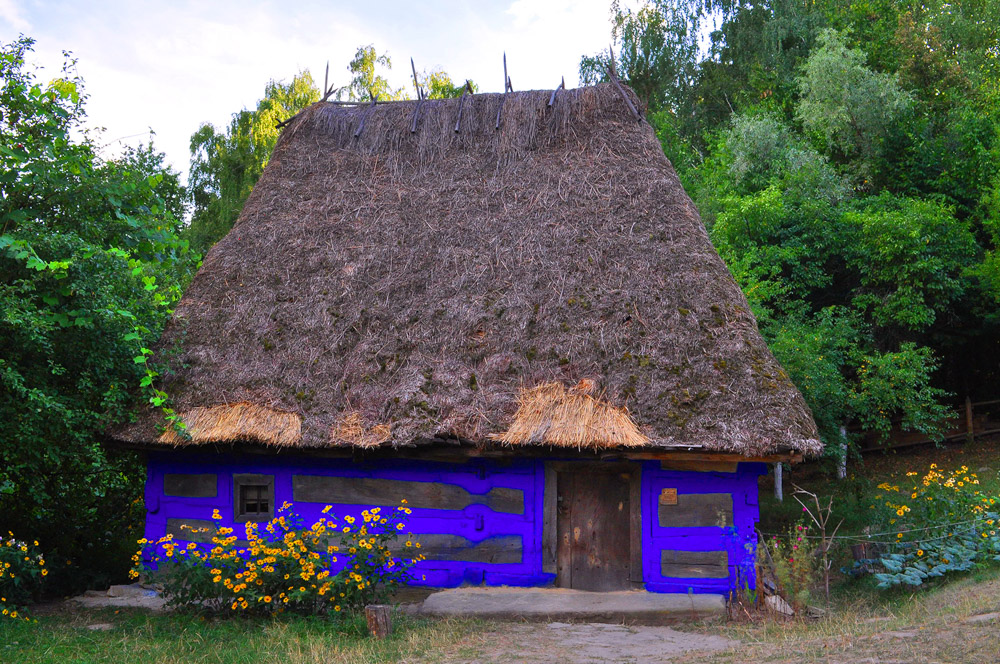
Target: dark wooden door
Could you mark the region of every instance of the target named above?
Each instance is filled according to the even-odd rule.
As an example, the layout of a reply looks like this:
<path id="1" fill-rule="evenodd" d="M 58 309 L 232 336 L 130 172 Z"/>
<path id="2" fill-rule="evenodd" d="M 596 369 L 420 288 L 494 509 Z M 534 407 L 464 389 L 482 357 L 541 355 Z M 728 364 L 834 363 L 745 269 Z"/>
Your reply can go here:
<path id="1" fill-rule="evenodd" d="M 630 525 L 631 516 L 630 493 L 630 473 L 595 470 L 559 472 L 557 476 L 557 586 L 592 591 L 609 591 L 629 588 L 631 560 Z"/>

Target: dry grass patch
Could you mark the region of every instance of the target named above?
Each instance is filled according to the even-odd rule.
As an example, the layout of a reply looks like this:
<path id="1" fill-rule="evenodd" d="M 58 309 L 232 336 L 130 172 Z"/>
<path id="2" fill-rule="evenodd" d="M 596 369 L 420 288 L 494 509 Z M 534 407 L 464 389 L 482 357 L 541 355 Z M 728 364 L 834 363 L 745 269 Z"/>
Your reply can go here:
<path id="1" fill-rule="evenodd" d="M 966 621 L 973 616 L 1000 611 L 1000 572 L 994 572 L 959 581 L 941 589 L 894 596 L 892 601 L 881 602 L 871 594 L 848 601 L 825 618 L 817 621 L 765 621 L 757 623 L 729 624 L 722 629 L 722 634 L 742 642 L 738 648 L 716 654 L 703 660 L 715 664 L 735 664 L 745 662 L 783 664 L 806 662 L 837 662 L 845 664 L 903 664 L 941 662 L 975 664 L 1000 661 L 1000 640 L 995 623 Z"/>

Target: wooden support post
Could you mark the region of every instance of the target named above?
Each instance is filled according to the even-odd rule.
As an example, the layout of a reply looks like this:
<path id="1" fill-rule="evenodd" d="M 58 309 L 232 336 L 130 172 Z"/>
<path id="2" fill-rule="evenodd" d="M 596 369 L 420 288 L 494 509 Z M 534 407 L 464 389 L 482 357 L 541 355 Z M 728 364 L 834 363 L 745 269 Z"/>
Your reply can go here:
<path id="1" fill-rule="evenodd" d="M 547 105 L 548 107 L 552 107 L 554 105 L 558 91 L 565 87 L 564 76 L 559 86 L 555 89 L 553 91 L 550 97 L 549 101 Z"/>
<path id="2" fill-rule="evenodd" d="M 422 99 L 418 100 L 412 116 L 411 128 L 410 129 L 411 134 L 416 133 L 421 105 L 424 103 Z"/>
<path id="3" fill-rule="evenodd" d="M 503 63 L 504 61 L 504 88 L 498 109 L 496 118 L 495 129 L 499 130 L 501 122 L 501 116 L 508 90 L 508 81 L 507 74 L 506 57 L 504 52 Z"/>
<path id="4" fill-rule="evenodd" d="M 461 123 L 465 100 L 468 92 L 464 89 L 460 99 L 458 113 L 456 123 L 454 129 L 454 133 L 460 133 L 460 129 Z"/>
<path id="5" fill-rule="evenodd" d="M 619 81 L 616 70 L 613 52 L 613 49 L 609 49 L 610 57 L 610 62 L 607 70 L 612 83 L 616 86 L 624 101 L 635 118 L 640 121 L 643 119 Z"/>
<path id="6" fill-rule="evenodd" d="M 366 121 L 372 110 L 376 104 L 377 100 L 377 96 L 371 93 L 371 91 L 369 92 L 371 99 L 371 104 L 368 110 L 363 114 L 360 122 L 354 134 L 354 137 L 357 138 L 360 136 L 364 128 Z"/>
<path id="7" fill-rule="evenodd" d="M 369 605 L 365 607 L 365 614 L 369 631 L 374 638 L 381 639 L 387 638 L 392 633 L 391 609 L 391 605 Z"/>
<path id="8" fill-rule="evenodd" d="M 782 463 L 779 462 L 774 465 L 774 491 L 775 497 L 779 502 L 783 502 L 782 471 Z"/>
<path id="9" fill-rule="evenodd" d="M 412 56 L 411 59 L 411 66 L 413 77 L 418 99 L 418 101 L 424 100 L 424 95 L 419 82 L 415 68 L 415 66 Z"/>
<path id="10" fill-rule="evenodd" d="M 974 429 L 973 408 L 971 398 L 967 395 L 965 402 L 965 408 L 967 431 L 967 442 L 972 443 L 975 439 Z"/>

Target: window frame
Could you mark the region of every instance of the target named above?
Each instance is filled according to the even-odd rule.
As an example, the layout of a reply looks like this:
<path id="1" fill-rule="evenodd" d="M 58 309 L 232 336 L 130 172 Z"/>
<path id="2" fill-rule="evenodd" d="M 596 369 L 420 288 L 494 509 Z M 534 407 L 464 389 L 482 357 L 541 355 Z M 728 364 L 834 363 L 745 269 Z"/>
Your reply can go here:
<path id="1" fill-rule="evenodd" d="M 233 474 L 233 519 L 234 523 L 258 522 L 268 521 L 274 518 L 275 510 L 274 476 L 262 474 Z M 265 488 L 268 501 L 268 511 L 260 513 L 248 514 L 242 511 L 241 488 L 250 486 L 260 486 Z"/>

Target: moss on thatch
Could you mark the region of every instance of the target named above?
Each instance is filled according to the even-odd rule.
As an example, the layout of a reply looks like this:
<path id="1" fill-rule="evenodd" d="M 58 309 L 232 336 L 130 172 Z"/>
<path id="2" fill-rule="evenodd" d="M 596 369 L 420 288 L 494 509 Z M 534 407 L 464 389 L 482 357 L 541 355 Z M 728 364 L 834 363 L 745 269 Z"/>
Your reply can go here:
<path id="1" fill-rule="evenodd" d="M 545 91 L 508 94 L 499 131 L 494 127 L 502 96 L 487 93 L 465 99 L 460 132 L 455 131 L 459 100 L 428 101 L 421 107 L 417 132 L 410 132 L 416 102 L 357 108 L 318 103 L 288 125 L 234 229 L 209 252 L 161 340 L 161 349 L 181 345 L 163 385 L 184 417 L 227 403 L 255 404 L 301 417 L 301 446 L 405 445 L 442 438 L 544 445 L 669 447 L 685 445 L 749 455 L 820 450 L 815 426 L 801 396 L 766 347 L 743 295 L 723 264 L 649 125 L 635 121 L 615 87 L 601 86 L 561 91 L 553 108 Z M 157 415 L 145 411 L 136 424 L 113 433 L 123 441 L 156 442 Z M 602 391 L 599 398 L 565 389 L 585 378 L 597 379 Z M 241 436 L 283 446 L 277 436 Z"/>

